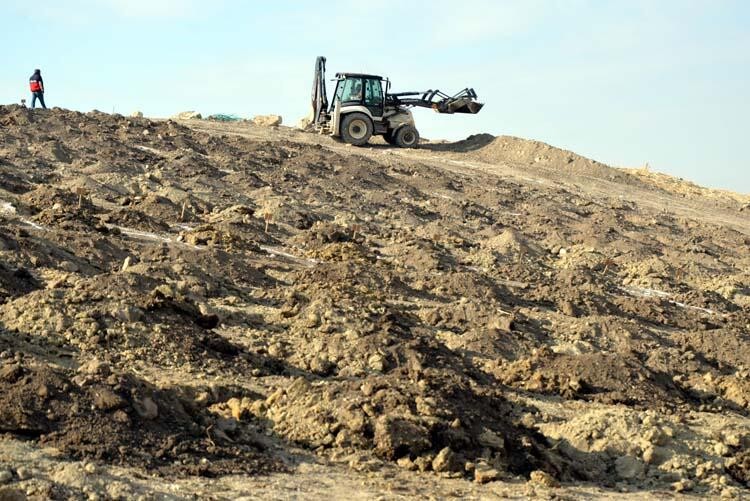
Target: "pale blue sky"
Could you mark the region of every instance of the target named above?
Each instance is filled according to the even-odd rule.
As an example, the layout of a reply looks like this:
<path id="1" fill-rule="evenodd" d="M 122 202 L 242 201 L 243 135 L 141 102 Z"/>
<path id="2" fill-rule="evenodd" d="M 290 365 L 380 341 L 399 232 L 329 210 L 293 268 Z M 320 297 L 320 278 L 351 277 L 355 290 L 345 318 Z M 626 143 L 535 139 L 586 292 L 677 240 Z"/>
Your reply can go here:
<path id="1" fill-rule="evenodd" d="M 750 193 L 750 161 L 745 154 L 750 141 L 750 1 L 597 0 L 357 1 L 295 1 L 255 2 L 231 0 L 1 0 L 0 11 L 3 29 L 0 33 L 0 103 L 17 102 L 27 95 L 27 77 L 39 66 L 45 79 L 48 104 L 86 111 L 95 109 L 126 114 L 139 109 L 149 116 L 166 116 L 189 109 L 210 113 L 232 113 L 244 116 L 278 112 L 290 126 L 307 113 L 315 56 L 327 55 L 329 78 L 336 71 L 364 71 L 391 77 L 394 91 L 440 89 L 451 93 L 471 85 L 487 105 L 478 116 L 449 116 L 418 109 L 414 114 L 423 137 L 460 139 L 474 133 L 506 134 L 541 140 L 613 165 L 639 166 L 648 161 L 652 168 L 711 186 Z"/>

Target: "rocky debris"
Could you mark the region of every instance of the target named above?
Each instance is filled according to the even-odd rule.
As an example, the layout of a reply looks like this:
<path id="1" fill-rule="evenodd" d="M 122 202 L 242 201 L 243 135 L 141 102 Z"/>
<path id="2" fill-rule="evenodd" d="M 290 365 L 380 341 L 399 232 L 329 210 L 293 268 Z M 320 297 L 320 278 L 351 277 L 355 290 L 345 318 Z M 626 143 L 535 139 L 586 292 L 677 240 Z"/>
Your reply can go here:
<path id="1" fill-rule="evenodd" d="M 259 126 L 268 127 L 273 127 L 278 126 L 282 124 L 282 117 L 279 115 L 258 115 L 252 118 L 252 123 Z"/>
<path id="2" fill-rule="evenodd" d="M 139 111 L 135 111 L 130 114 L 130 117 L 135 118 L 143 118 L 143 112 Z"/>

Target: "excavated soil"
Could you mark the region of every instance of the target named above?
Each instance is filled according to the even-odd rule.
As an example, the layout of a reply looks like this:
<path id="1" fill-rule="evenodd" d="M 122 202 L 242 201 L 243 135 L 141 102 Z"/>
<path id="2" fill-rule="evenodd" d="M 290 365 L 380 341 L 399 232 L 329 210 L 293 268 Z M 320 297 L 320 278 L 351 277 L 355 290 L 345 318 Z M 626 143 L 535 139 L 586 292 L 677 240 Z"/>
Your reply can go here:
<path id="1" fill-rule="evenodd" d="M 341 467 L 362 478 L 403 479 L 403 485 L 430 485 L 432 496 L 494 497 L 497 484 L 527 496 L 589 488 L 598 495 L 690 493 L 727 497 L 748 495 L 750 474 L 750 234 L 745 197 L 610 167 L 542 143 L 508 137 L 474 136 L 457 143 L 429 143 L 416 150 L 396 150 L 380 145 L 356 149 L 319 136 L 283 128 L 151 120 L 106 114 L 0 106 L 0 451 L 0 489 L 41 498 L 165 496 L 235 498 L 249 493 L 240 481 L 228 487 L 225 478 L 306 478 L 304 464 L 321 464 L 315 476 L 335 478 Z M 96 476 L 124 471 L 116 488 Z M 309 496 L 347 497 L 333 488 Z M 165 495 L 164 480 L 184 489 Z M 208 476 L 201 488 L 188 479 Z M 75 477 L 76 464 L 90 477 Z"/>

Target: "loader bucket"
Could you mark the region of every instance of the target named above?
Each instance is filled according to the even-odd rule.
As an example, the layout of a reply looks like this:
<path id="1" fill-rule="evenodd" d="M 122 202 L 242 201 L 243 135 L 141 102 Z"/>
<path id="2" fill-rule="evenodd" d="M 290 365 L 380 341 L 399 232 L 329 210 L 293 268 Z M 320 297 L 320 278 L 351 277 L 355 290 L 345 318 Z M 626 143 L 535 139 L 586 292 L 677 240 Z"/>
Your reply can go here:
<path id="1" fill-rule="evenodd" d="M 451 114 L 455 113 L 472 114 L 478 113 L 482 109 L 483 103 L 476 102 L 477 94 L 472 88 L 467 88 L 452 96 L 449 96 L 436 90 L 436 93 L 442 98 L 437 104 L 436 110 L 440 113 L 446 113 Z"/>
<path id="2" fill-rule="evenodd" d="M 437 90 L 430 90 L 422 92 L 407 92 L 387 94 L 387 100 L 391 105 L 400 106 L 416 106 L 430 108 L 439 113 L 446 114 L 462 113 L 465 114 L 477 114 L 485 104 L 476 101 L 477 95 L 475 91 L 471 88 L 467 88 L 452 96 Z"/>
<path id="3" fill-rule="evenodd" d="M 469 98 L 464 98 L 453 101 L 447 102 L 445 106 L 445 111 L 439 111 L 442 113 L 453 113 L 476 114 L 481 110 L 484 105 Z"/>

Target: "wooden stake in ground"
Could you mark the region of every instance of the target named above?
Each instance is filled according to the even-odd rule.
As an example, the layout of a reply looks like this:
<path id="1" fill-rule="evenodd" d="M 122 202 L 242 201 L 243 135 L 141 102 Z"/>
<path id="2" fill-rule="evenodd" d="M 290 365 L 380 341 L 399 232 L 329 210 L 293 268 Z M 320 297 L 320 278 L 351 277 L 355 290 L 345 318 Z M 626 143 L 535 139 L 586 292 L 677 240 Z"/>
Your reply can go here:
<path id="1" fill-rule="evenodd" d="M 88 190 L 84 187 L 80 186 L 75 188 L 74 192 L 78 195 L 78 208 L 80 209 L 82 206 L 83 198 L 88 194 Z"/>
<path id="2" fill-rule="evenodd" d="M 181 214 L 180 218 L 181 222 L 184 222 L 185 220 L 185 213 L 187 205 L 187 199 L 185 199 L 182 204 Z"/>
<path id="3" fill-rule="evenodd" d="M 268 233 L 269 225 L 269 224 L 272 219 L 272 215 L 270 212 L 266 212 L 264 213 L 265 227 L 265 233 Z"/>
<path id="4" fill-rule="evenodd" d="M 352 235 L 352 240 L 356 240 L 356 237 L 357 233 L 361 231 L 361 227 L 360 225 L 355 223 L 351 225 Z"/>
<path id="5" fill-rule="evenodd" d="M 615 266 L 616 264 L 614 260 L 610 258 L 606 258 L 603 262 L 604 266 L 603 270 L 600 274 L 606 274 L 609 268 Z"/>

